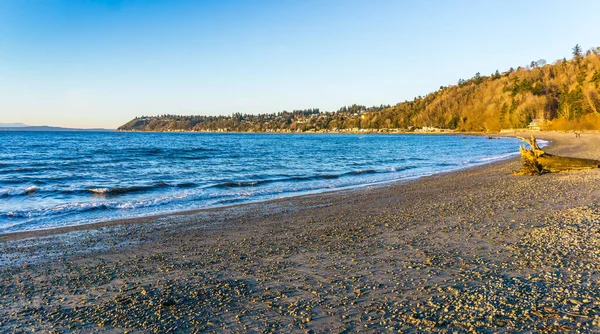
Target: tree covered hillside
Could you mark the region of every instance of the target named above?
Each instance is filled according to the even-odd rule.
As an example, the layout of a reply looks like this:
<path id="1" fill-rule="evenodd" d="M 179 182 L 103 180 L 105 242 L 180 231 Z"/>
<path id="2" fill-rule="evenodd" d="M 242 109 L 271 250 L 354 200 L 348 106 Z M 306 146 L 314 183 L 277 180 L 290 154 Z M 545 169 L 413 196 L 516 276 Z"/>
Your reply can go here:
<path id="1" fill-rule="evenodd" d="M 458 81 L 457 85 L 442 87 L 433 93 L 391 106 L 367 107 L 359 105 L 345 106 L 334 112 L 322 112 L 318 109 L 298 110 L 291 112 L 285 111 L 271 114 L 251 115 L 236 114 L 229 116 L 184 116 L 168 115 L 136 118 L 118 129 L 125 131 L 328 131 L 347 129 L 389 129 L 393 128 L 408 129 L 415 127 L 436 127 L 462 131 L 483 131 L 490 132 L 514 128 L 524 128 L 534 119 L 544 119 L 543 128 L 560 130 L 583 130 L 600 129 L 600 47 L 583 52 L 577 44 L 573 49 L 573 58 L 559 60 L 552 64 L 546 64 L 545 60 L 533 61 L 527 66 L 502 72 L 497 71 L 489 76 L 477 74 L 471 79 Z"/>

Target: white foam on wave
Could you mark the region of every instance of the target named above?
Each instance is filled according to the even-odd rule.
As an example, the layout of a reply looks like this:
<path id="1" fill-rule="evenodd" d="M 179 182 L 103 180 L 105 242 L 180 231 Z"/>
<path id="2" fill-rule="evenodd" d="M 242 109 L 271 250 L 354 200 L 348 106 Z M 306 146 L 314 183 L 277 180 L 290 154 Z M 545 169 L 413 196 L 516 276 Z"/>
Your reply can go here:
<path id="1" fill-rule="evenodd" d="M 89 188 L 87 190 L 93 193 L 100 194 L 105 194 L 109 192 L 111 190 L 108 188 Z"/>
<path id="2" fill-rule="evenodd" d="M 36 186 L 30 186 L 25 188 L 0 189 L 0 197 L 3 196 L 15 196 L 32 195 L 41 189 Z"/>
<path id="3" fill-rule="evenodd" d="M 178 194 L 174 196 L 168 196 L 145 200 L 131 201 L 122 202 L 118 201 L 81 202 L 60 204 L 52 207 L 46 207 L 32 210 L 22 211 L 14 211 L 6 212 L 6 216 L 13 218 L 31 218 L 52 216 L 52 217 L 65 215 L 75 213 L 96 210 L 131 210 L 156 206 L 184 199 L 195 194 L 191 192 L 182 194 Z"/>
<path id="4" fill-rule="evenodd" d="M 510 156 L 518 154 L 517 152 L 513 153 L 509 153 L 498 155 L 486 157 L 475 160 L 477 162 L 486 162 L 504 159 L 510 157 Z"/>

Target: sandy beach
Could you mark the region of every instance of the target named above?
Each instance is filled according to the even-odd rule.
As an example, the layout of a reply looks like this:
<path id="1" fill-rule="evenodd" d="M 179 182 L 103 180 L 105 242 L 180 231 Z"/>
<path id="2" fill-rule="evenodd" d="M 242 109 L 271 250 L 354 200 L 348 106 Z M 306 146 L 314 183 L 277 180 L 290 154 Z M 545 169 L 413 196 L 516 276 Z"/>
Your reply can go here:
<path id="1" fill-rule="evenodd" d="M 600 187 L 600 169 L 532 177 L 511 175 L 521 167 L 518 157 L 503 161 L 415 180 L 188 213 L 49 230 L 0 235 L 0 332 L 170 332 L 409 332 L 600 332 Z M 600 160 L 600 134 L 536 133 L 537 137 L 552 141 L 546 149 L 549 153 Z"/>

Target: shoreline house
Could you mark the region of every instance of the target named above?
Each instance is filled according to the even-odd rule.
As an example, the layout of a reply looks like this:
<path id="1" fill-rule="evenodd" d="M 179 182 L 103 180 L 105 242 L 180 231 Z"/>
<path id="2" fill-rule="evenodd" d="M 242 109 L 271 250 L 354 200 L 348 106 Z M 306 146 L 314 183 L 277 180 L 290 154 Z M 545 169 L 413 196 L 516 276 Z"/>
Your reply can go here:
<path id="1" fill-rule="evenodd" d="M 415 132 L 425 133 L 430 132 L 442 132 L 442 129 L 436 126 L 426 126 L 419 128 L 415 129 Z"/>
<path id="2" fill-rule="evenodd" d="M 532 120 L 527 127 L 530 130 L 537 131 L 541 131 L 541 126 L 545 120 L 543 119 L 532 119 Z"/>

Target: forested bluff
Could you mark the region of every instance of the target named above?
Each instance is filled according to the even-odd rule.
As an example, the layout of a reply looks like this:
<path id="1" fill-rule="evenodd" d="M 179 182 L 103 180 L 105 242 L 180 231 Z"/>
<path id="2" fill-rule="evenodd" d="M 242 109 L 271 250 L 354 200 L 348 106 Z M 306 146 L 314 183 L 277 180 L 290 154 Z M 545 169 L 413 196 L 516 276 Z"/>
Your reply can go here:
<path id="1" fill-rule="evenodd" d="M 584 51 L 577 44 L 572 50 L 572 58 L 558 60 L 550 65 L 544 60 L 533 61 L 526 66 L 501 72 L 497 71 L 489 76 L 478 74 L 467 80 L 460 79 L 456 85 L 442 86 L 435 92 L 393 105 L 367 107 L 360 105 L 345 106 L 334 112 L 324 112 L 317 109 L 296 110 L 267 114 L 234 114 L 227 116 L 194 116 L 166 115 L 137 117 L 117 129 L 121 131 L 190 131 L 261 132 L 350 132 L 373 131 L 384 132 L 425 130 L 442 131 L 497 132 L 504 129 L 521 129 L 535 125 L 546 130 L 600 130 L 600 47 Z"/>

